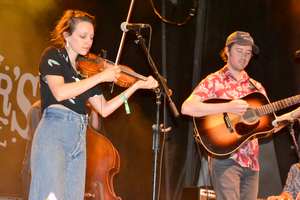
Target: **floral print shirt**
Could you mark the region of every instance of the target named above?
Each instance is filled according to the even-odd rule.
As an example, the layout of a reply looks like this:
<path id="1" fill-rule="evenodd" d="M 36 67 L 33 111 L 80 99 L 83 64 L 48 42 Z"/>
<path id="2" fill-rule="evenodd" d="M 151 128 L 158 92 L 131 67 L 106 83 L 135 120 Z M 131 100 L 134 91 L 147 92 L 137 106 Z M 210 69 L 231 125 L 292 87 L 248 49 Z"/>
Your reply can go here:
<path id="1" fill-rule="evenodd" d="M 201 99 L 201 101 L 218 98 L 223 99 L 238 99 L 243 97 L 251 93 L 255 92 L 259 92 L 266 95 L 265 89 L 263 87 L 260 83 L 250 78 L 247 73 L 243 70 L 240 80 L 236 80 L 226 66 L 218 71 L 209 75 L 199 83 L 193 92 L 193 95 L 198 95 Z M 259 148 L 257 139 L 254 139 L 244 143 L 239 149 L 232 154 L 230 158 L 234 160 L 241 166 L 250 168 L 255 171 L 259 171 L 259 164 L 258 160 Z"/>

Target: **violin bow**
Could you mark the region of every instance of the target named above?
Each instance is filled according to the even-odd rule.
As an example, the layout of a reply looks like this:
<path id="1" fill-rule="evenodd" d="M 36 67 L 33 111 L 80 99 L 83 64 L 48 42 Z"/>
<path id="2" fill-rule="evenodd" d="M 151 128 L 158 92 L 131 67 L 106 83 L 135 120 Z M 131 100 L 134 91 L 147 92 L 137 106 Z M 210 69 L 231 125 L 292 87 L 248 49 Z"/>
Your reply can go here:
<path id="1" fill-rule="evenodd" d="M 123 31 L 121 39 L 119 46 L 118 52 L 116 57 L 115 64 L 116 65 L 118 65 L 120 60 L 120 58 L 124 44 L 126 35 L 126 33 L 127 32 Z M 130 19 L 133 9 L 133 8 L 135 1 L 136 0 L 131 0 L 130 6 L 129 9 L 126 20 L 126 23 L 128 23 Z M 114 83 L 112 84 L 111 93 L 113 92 L 114 84 Z"/>

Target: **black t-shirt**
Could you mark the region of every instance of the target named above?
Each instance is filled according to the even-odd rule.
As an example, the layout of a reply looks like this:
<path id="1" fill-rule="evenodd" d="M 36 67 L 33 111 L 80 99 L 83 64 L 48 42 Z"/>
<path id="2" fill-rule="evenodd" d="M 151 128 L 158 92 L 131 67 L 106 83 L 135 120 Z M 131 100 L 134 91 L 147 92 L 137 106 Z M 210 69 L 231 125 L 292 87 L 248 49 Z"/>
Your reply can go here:
<path id="1" fill-rule="evenodd" d="M 39 67 L 40 76 L 40 80 L 41 88 L 40 86 L 41 98 L 42 110 L 53 104 L 60 104 L 80 114 L 86 114 L 87 112 L 86 106 L 86 102 L 91 96 L 103 94 L 102 93 L 98 85 L 77 96 L 70 99 L 65 100 L 58 102 L 54 97 L 47 83 L 45 76 L 48 75 L 54 75 L 63 76 L 65 83 L 69 83 L 81 80 L 84 78 L 74 70 L 70 63 L 69 58 L 67 52 L 65 48 L 61 49 L 53 47 L 48 47 L 43 53 L 41 59 Z"/>

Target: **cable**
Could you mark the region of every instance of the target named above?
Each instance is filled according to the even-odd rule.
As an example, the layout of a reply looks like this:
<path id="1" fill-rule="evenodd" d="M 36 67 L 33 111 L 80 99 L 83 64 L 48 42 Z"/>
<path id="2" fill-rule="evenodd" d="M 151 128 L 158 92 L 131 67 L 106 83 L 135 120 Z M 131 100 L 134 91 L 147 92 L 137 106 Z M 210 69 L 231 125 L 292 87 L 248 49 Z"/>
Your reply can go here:
<path id="1" fill-rule="evenodd" d="M 189 11 L 188 15 L 184 20 L 180 22 L 175 22 L 177 21 L 170 20 L 161 15 L 157 9 L 153 1 L 154 0 L 150 0 L 151 5 L 154 12 L 159 18 L 161 20 L 166 23 L 174 25 L 181 26 L 185 25 L 187 22 L 191 20 L 191 18 L 195 16 L 198 5 L 198 4 L 197 0 L 194 0 L 193 2 L 193 6 Z"/>

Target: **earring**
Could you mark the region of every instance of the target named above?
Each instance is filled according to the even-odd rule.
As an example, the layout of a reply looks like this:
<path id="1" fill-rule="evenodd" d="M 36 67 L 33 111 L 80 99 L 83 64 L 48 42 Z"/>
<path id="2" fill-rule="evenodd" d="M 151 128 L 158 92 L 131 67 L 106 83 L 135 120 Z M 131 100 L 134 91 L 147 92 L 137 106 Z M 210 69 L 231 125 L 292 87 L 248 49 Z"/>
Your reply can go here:
<path id="1" fill-rule="evenodd" d="M 67 39 L 66 42 L 66 48 L 69 48 L 69 43 Z"/>

